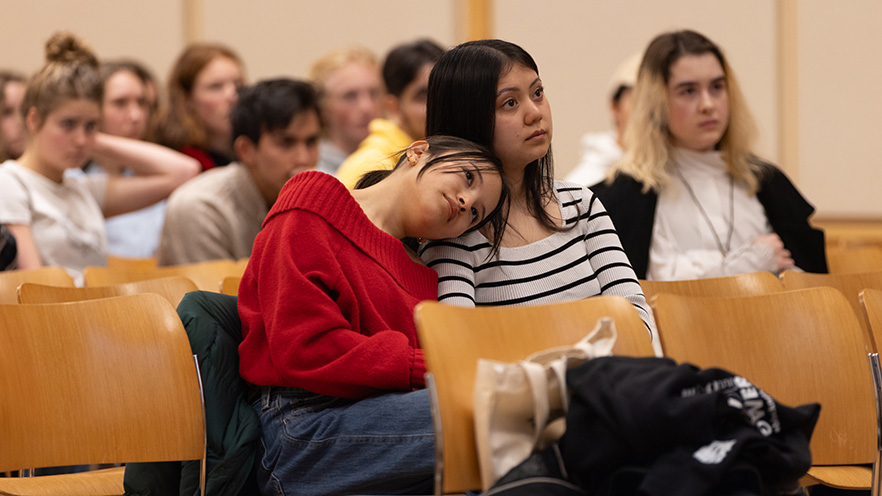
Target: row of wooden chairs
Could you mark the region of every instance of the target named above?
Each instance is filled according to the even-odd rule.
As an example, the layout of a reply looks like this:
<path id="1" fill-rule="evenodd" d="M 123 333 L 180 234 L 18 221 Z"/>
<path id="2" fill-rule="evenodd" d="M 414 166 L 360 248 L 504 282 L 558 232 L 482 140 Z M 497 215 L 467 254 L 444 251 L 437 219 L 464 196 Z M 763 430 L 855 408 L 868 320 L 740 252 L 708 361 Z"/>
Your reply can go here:
<path id="1" fill-rule="evenodd" d="M 742 374 L 783 402 L 793 404 L 821 401 L 824 407 L 811 444 L 816 464 L 807 480 L 845 487 L 869 487 L 870 470 L 863 467 L 840 469 L 839 464 L 875 463 L 874 438 L 875 427 L 869 365 L 860 355 L 875 348 L 845 298 L 832 288 L 788 292 L 771 274 L 725 280 L 731 289 L 769 287 L 771 295 L 721 299 L 660 294 L 652 298 L 666 356 L 704 366 L 720 366 Z M 617 297 L 598 297 L 580 301 L 546 306 L 464 309 L 426 302 L 418 306 L 415 317 L 426 357 L 438 429 L 438 492 L 461 492 L 480 488 L 472 419 L 472 386 L 478 357 L 509 361 L 519 359 L 539 349 L 575 342 L 594 326 L 599 317 L 611 316 L 620 334 L 614 352 L 621 355 L 646 356 L 653 354 L 645 327 L 631 304 Z M 86 337 L 85 315 L 74 318 L 58 310 L 59 305 L 44 305 L 44 317 L 29 320 L 53 333 L 75 334 L 76 339 L 108 340 L 108 336 Z M 0 456 L 0 470 L 71 463 L 109 463 L 107 457 L 25 464 L 6 462 Z M 155 319 L 128 309 L 100 310 L 96 301 L 86 314 L 125 316 L 123 320 L 151 322 Z M 864 292 L 869 322 L 882 320 L 882 293 Z M 46 374 L 37 379 L 0 371 L 0 380 L 39 385 L 49 380 Z M 35 342 L 10 341 L 9 351 L 25 345 L 34 348 L 51 337 L 34 333 Z M 30 328 L 4 321 L 1 329 L 30 334 Z M 36 291 L 23 284 L 19 297 L 24 301 Z M 91 401 L 109 410 L 108 401 L 95 393 Z M 65 331 L 60 322 L 74 322 L 79 331 Z M 10 312 L 3 306 L 0 313 L 11 318 L 25 310 Z M 38 364 L 53 360 L 53 355 L 41 354 Z M 701 295 L 698 281 L 685 284 Z M 696 334 L 684 334 L 689 327 L 701 331 Z M 142 311 L 156 302 L 141 302 Z M 144 458 L 129 458 L 117 461 L 140 461 Z M 878 301 L 875 315 L 869 308 Z M 177 296 L 162 295 L 170 302 Z M 17 361 L 14 367 L 28 369 Z M 171 320 L 180 326 L 176 315 Z M 13 421 L 8 427 L 18 429 Z"/>
<path id="2" fill-rule="evenodd" d="M 841 292 L 858 318 L 861 328 L 869 335 L 869 342 L 874 348 L 877 341 L 882 344 L 882 335 L 875 336 L 871 333 L 866 320 L 861 317 L 863 311 L 860 299 L 860 292 L 865 289 L 873 289 L 882 290 L 882 270 L 871 272 L 861 272 L 837 274 L 818 274 L 794 271 L 784 271 L 779 278 L 767 272 L 751 273 L 725 277 L 677 281 L 655 281 L 641 280 L 640 284 L 648 301 L 658 294 L 665 293 L 692 296 L 751 296 L 787 290 L 821 287 L 832 287 Z"/>
<path id="3" fill-rule="evenodd" d="M 37 269 L 0 272 L 0 305 L 19 302 L 19 287 L 25 285 L 25 302 L 49 302 L 72 301 L 146 292 L 156 292 L 165 296 L 176 305 L 187 291 L 198 290 L 220 291 L 225 294 L 236 295 L 245 266 L 243 262 L 221 261 L 140 270 L 91 267 L 86 269 L 86 285 L 82 288 L 75 287 L 73 280 L 65 270 L 59 267 L 44 267 Z M 39 292 L 35 286 L 46 286 Z"/>
<path id="4" fill-rule="evenodd" d="M 221 281 L 227 277 L 241 277 L 244 272 L 248 259 L 243 259 L 238 261 L 226 259 L 170 266 L 154 267 L 116 267 L 109 265 L 105 267 L 87 267 L 84 271 L 85 287 L 104 286 L 172 276 L 184 276 L 193 281 L 200 290 L 217 291 Z"/>

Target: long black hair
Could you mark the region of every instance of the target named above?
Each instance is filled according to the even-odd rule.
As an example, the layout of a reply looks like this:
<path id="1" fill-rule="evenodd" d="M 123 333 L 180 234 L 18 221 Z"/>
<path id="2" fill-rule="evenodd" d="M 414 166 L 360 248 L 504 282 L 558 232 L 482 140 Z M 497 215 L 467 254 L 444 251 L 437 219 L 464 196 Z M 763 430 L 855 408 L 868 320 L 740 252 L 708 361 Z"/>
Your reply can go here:
<path id="1" fill-rule="evenodd" d="M 461 137 L 482 145 L 493 151 L 496 112 L 495 105 L 498 80 L 517 63 L 538 73 L 538 68 L 532 57 L 518 45 L 498 39 L 490 39 L 467 42 L 459 45 L 442 55 L 431 72 L 428 86 L 426 135 L 444 134 Z M 527 165 L 524 172 L 524 182 L 528 211 L 544 225 L 553 230 L 561 230 L 560 225 L 545 212 L 545 204 L 553 198 L 553 164 L 551 146 L 545 156 Z"/>

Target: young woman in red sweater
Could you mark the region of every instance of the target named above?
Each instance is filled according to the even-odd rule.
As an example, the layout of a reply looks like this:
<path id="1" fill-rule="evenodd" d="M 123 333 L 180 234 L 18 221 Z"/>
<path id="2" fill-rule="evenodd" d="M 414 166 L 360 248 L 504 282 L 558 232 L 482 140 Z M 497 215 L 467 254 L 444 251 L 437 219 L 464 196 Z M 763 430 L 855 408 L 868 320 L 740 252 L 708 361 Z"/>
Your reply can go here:
<path id="1" fill-rule="evenodd" d="M 351 192 L 332 176 L 316 171 L 303 172 L 288 182 L 264 222 L 240 286 L 238 303 L 244 339 L 239 349 L 241 375 L 261 390 L 253 402 L 263 428 L 258 475 L 263 492 L 304 496 L 347 494 L 422 494 L 431 493 L 435 448 L 428 396 L 424 388 L 425 365 L 413 322 L 413 309 L 419 301 L 437 299 L 437 272 L 421 264 L 400 240 L 407 238 L 447 239 L 490 223 L 494 230 L 504 225 L 498 214 L 506 196 L 499 161 L 481 146 L 458 138 L 437 136 L 413 143 L 402 156 L 395 169 L 371 186 Z"/>

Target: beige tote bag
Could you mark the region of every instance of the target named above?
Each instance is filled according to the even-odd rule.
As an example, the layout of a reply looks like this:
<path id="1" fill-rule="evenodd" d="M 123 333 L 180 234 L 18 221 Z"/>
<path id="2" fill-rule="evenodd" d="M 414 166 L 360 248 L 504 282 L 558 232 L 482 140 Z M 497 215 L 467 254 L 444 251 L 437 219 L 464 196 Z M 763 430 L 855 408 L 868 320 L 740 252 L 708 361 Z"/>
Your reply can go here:
<path id="1" fill-rule="evenodd" d="M 502 476 L 519 463 L 526 459 L 534 449 L 543 449 L 559 439 L 565 430 L 565 417 L 569 396 L 566 386 L 566 371 L 595 357 L 610 355 L 616 339 L 616 333 L 613 321 L 603 317 L 594 330 L 576 344 L 552 348 L 538 352 L 519 362 L 507 363 L 479 358 L 476 375 L 474 405 L 475 432 L 483 490 L 487 490 Z"/>

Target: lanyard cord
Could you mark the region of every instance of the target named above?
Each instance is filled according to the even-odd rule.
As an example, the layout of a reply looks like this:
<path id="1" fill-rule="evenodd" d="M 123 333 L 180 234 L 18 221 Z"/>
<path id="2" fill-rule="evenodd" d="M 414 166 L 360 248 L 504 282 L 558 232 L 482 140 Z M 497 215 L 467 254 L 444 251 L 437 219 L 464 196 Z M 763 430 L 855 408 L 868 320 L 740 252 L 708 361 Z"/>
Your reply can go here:
<path id="1" fill-rule="evenodd" d="M 728 233 L 725 248 L 723 245 L 708 215 L 697 198 L 693 190 L 677 166 L 674 166 L 674 170 L 680 180 L 684 185 L 690 196 L 708 225 L 720 252 L 725 258 L 731 248 L 731 244 L 734 228 L 734 180 L 732 176 L 729 177 L 730 181 L 729 195 L 730 199 L 730 214 L 728 222 Z"/>

